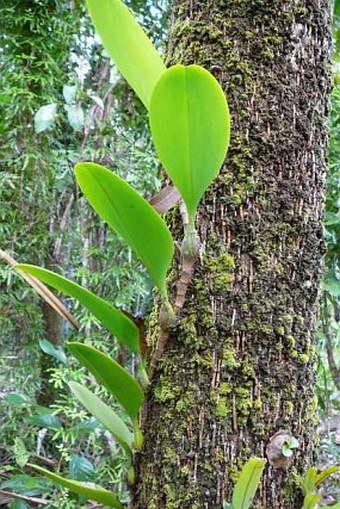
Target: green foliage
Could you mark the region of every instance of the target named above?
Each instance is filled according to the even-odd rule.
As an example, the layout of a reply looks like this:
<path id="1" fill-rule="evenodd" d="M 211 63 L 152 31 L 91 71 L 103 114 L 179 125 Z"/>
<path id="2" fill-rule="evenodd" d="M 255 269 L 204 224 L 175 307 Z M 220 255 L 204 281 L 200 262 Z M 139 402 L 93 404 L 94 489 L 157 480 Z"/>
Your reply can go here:
<path id="1" fill-rule="evenodd" d="M 117 496 L 113 493 L 109 491 L 99 487 L 93 486 L 88 483 L 86 483 L 69 479 L 66 479 L 43 468 L 39 467 L 35 465 L 28 465 L 55 483 L 73 491 L 73 492 L 85 497 L 87 499 L 96 501 L 110 507 L 113 507 L 117 509 L 124 509 L 124 507 L 119 501 Z"/>
<path id="2" fill-rule="evenodd" d="M 248 509 L 250 508 L 260 482 L 263 470 L 267 460 L 255 458 L 251 458 L 242 469 L 240 476 L 235 486 L 232 498 L 232 503 L 229 505 L 230 509 Z"/>
<path id="3" fill-rule="evenodd" d="M 103 384 L 106 388 L 119 402 L 123 406 L 130 417 L 133 423 L 135 423 L 144 398 L 143 393 L 139 385 L 131 375 L 115 361 L 106 355 L 94 348 L 80 343 L 68 343 L 68 348 L 72 355 L 92 373 L 99 383 Z"/>
<path id="4" fill-rule="evenodd" d="M 117 440 L 126 452 L 130 453 L 132 446 L 132 436 L 127 427 L 120 417 L 96 396 L 83 386 L 75 382 L 71 382 L 70 387 L 72 391 L 77 398 L 92 415 L 108 429 Z"/>
<path id="5" fill-rule="evenodd" d="M 286 457 L 291 457 L 293 454 L 293 450 L 296 448 L 298 448 L 299 444 L 298 440 L 294 437 L 291 437 L 288 441 L 283 444 L 282 450 L 282 454 Z"/>
<path id="6" fill-rule="evenodd" d="M 87 6 L 95 27 L 102 41 L 105 48 L 124 76 L 148 109 L 149 107 L 151 96 L 155 85 L 166 69 L 164 64 L 159 54 L 155 49 L 153 45 L 126 5 L 120 0 L 87 0 Z"/>
<path id="7" fill-rule="evenodd" d="M 152 95 L 150 110 L 150 122 L 152 134 L 159 157 L 167 172 L 181 194 L 187 207 L 190 219 L 193 223 L 198 204 L 207 188 L 218 173 L 226 155 L 229 142 L 230 130 L 230 121 L 228 107 L 224 94 L 215 78 L 207 71 L 196 65 L 186 67 L 177 65 L 168 70 L 158 82 Z"/>
<path id="8" fill-rule="evenodd" d="M 90 203 L 99 215 L 120 235 L 125 239 L 143 262 L 163 296 L 167 297 L 166 282 L 166 275 L 174 253 L 174 247 L 171 235 L 165 223 L 148 203 L 128 184 L 108 170 L 98 165 L 91 163 L 83 163 L 76 166 L 76 176 L 80 187 Z"/>
<path id="9" fill-rule="evenodd" d="M 123 313 L 116 309 L 107 302 L 79 285 L 48 270 L 25 264 L 18 264 L 16 268 L 33 276 L 52 287 L 76 299 L 82 304 L 120 341 L 125 344 L 134 352 L 138 352 L 139 348 L 139 335 L 138 330 L 134 323 Z"/>

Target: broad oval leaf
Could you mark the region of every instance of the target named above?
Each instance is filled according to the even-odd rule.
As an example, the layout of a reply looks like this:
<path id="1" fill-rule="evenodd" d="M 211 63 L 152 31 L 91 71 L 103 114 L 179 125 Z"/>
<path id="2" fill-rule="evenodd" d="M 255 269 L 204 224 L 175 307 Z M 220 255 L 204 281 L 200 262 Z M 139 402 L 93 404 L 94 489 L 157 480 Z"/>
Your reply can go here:
<path id="1" fill-rule="evenodd" d="M 110 357 L 94 348 L 83 344 L 74 342 L 67 344 L 69 350 L 74 357 L 94 375 L 98 382 L 104 385 L 107 389 L 119 402 L 124 408 L 135 424 L 136 419 L 144 398 L 143 391 L 137 382 L 129 373 Z"/>
<path id="2" fill-rule="evenodd" d="M 55 119 L 57 111 L 57 103 L 50 103 L 52 104 L 45 105 L 39 108 L 34 117 L 34 121 L 35 131 L 37 134 L 49 129 L 53 126 Z"/>
<path id="3" fill-rule="evenodd" d="M 86 483 L 64 478 L 39 466 L 28 464 L 28 466 L 34 469 L 57 484 L 74 492 L 84 497 L 89 500 L 92 500 L 104 505 L 118 509 L 124 509 L 124 506 L 120 502 L 116 494 L 110 491 L 92 484 L 93 483 Z"/>
<path id="4" fill-rule="evenodd" d="M 139 332 L 137 327 L 125 314 L 111 306 L 108 302 L 77 284 L 65 278 L 46 269 L 26 264 L 17 264 L 16 268 L 36 278 L 55 289 L 79 301 L 85 307 L 122 343 L 128 346 L 134 352 L 139 352 Z"/>
<path id="5" fill-rule="evenodd" d="M 96 396 L 84 386 L 75 382 L 70 382 L 69 385 L 73 393 L 85 408 L 112 434 L 127 453 L 130 453 L 132 446 L 132 435 L 126 425 L 118 415 Z"/>
<path id="6" fill-rule="evenodd" d="M 233 509 L 248 509 L 251 505 L 259 485 L 261 477 L 266 461 L 265 459 L 251 458 L 245 465 L 242 470 L 234 490 L 232 498 L 232 505 Z"/>
<path id="7" fill-rule="evenodd" d="M 152 92 L 154 87 L 161 75 L 165 72 L 166 68 L 161 57 L 126 5 L 120 0 L 87 0 L 87 6 L 94 25 L 96 30 L 100 36 L 104 47 L 123 75 L 148 109 Z"/>
<path id="8" fill-rule="evenodd" d="M 217 174 L 224 160 L 228 148 L 230 133 L 230 118 L 226 98 L 216 79 L 207 71 L 201 67 L 194 65 L 188 66 L 176 65 L 165 72 L 156 85 L 152 96 L 150 108 L 150 125 L 153 138 L 158 155 L 167 172 L 181 195 L 188 209 L 189 217 L 193 220 L 199 202 L 205 191 Z"/>
<path id="9" fill-rule="evenodd" d="M 75 169 L 77 180 L 81 189 L 89 202 L 96 211 L 130 246 L 145 265 L 162 295 L 166 297 L 167 293 L 166 286 L 166 275 L 174 253 L 174 245 L 170 232 L 162 218 L 158 215 L 151 205 L 123 180 L 104 167 L 93 163 L 81 163 L 76 165 Z"/>

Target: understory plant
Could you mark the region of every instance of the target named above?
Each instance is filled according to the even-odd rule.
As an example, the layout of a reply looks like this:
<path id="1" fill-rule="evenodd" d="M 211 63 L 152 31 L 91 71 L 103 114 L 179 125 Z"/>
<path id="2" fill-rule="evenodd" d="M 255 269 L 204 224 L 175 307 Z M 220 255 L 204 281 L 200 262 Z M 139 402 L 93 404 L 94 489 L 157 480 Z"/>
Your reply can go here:
<path id="1" fill-rule="evenodd" d="M 226 156 L 230 134 L 230 117 L 226 98 L 216 79 L 205 69 L 197 65 L 166 67 L 161 57 L 122 0 L 87 0 L 87 6 L 95 27 L 107 51 L 149 112 L 150 129 L 158 157 L 174 186 L 164 189 L 154 207 L 126 182 L 110 170 L 92 162 L 81 162 L 76 165 L 75 174 L 78 185 L 92 207 L 105 222 L 126 241 L 147 269 L 159 294 L 159 318 L 160 332 L 151 360 L 147 363 L 141 345 L 140 331 L 132 319 L 105 300 L 72 281 L 43 268 L 25 264 L 15 265 L 18 271 L 75 299 L 92 313 L 107 330 L 136 357 L 138 369 L 135 377 L 112 358 L 87 343 L 71 342 L 67 345 L 68 350 L 114 398 L 122 409 L 124 417 L 119 415 L 87 387 L 76 382 L 69 383 L 71 391 L 86 409 L 110 432 L 122 449 L 127 459 L 126 481 L 131 485 L 135 483 L 134 456 L 143 446 L 141 424 L 145 394 L 167 343 L 169 332 L 180 320 L 187 290 L 199 252 L 200 244 L 195 224 L 198 206 L 206 190 L 217 175 Z M 242 470 L 231 500 L 224 503 L 224 509 L 248 509 L 253 501 L 265 464 L 265 459 L 251 458 Z M 65 478 L 39 466 L 29 466 L 61 486 L 81 496 L 107 506 L 122 509 L 124 505 L 115 493 L 93 484 Z M 167 283 L 167 274 L 173 262 L 175 247 L 171 233 L 159 212 L 167 212 L 179 199 L 181 203 L 184 235 L 180 246 L 181 266 L 178 276 L 174 298 L 170 298 Z M 287 455 L 297 446 L 294 442 L 286 446 Z"/>

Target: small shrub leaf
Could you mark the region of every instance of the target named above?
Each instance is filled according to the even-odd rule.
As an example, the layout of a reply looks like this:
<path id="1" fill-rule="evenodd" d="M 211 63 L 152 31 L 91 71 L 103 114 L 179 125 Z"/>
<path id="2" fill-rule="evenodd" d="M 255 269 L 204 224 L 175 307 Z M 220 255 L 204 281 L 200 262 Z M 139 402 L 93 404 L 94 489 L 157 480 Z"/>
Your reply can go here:
<path id="1" fill-rule="evenodd" d="M 45 105 L 39 108 L 34 117 L 34 121 L 35 131 L 38 134 L 44 131 L 49 129 L 53 126 L 55 119 L 57 111 L 57 103 L 50 103 L 52 104 Z"/>

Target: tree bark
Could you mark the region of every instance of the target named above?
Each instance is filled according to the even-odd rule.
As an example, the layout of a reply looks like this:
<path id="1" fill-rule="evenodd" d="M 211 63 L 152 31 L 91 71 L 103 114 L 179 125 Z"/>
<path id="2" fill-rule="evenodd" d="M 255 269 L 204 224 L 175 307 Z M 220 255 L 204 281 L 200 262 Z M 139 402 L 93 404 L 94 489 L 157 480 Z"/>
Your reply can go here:
<path id="1" fill-rule="evenodd" d="M 232 139 L 226 163 L 221 173 L 204 197 L 197 222 L 202 248 L 179 325 L 172 334 L 163 357 L 159 363 L 148 396 L 144 448 L 137 460 L 137 479 L 132 506 L 139 509 L 203 509 L 222 508 L 223 502 L 230 501 L 233 487 L 244 462 L 252 456 L 265 457 L 273 444 L 272 436 L 281 431 L 299 439 L 299 447 L 290 461 L 283 458 L 280 448 L 267 466 L 254 508 L 295 509 L 301 508 L 301 494 L 295 485 L 293 473 L 304 471 L 314 458 L 317 401 L 314 394 L 315 358 L 314 336 L 316 305 L 324 244 L 322 232 L 322 211 L 326 169 L 330 52 L 330 2 L 324 0 L 175 0 L 168 53 L 171 63 L 200 64 L 216 75 L 227 95 L 232 115 Z M 176 211 L 169 219 L 176 237 L 181 237 L 179 215 Z M 158 335 L 155 327 L 150 340 Z"/>

